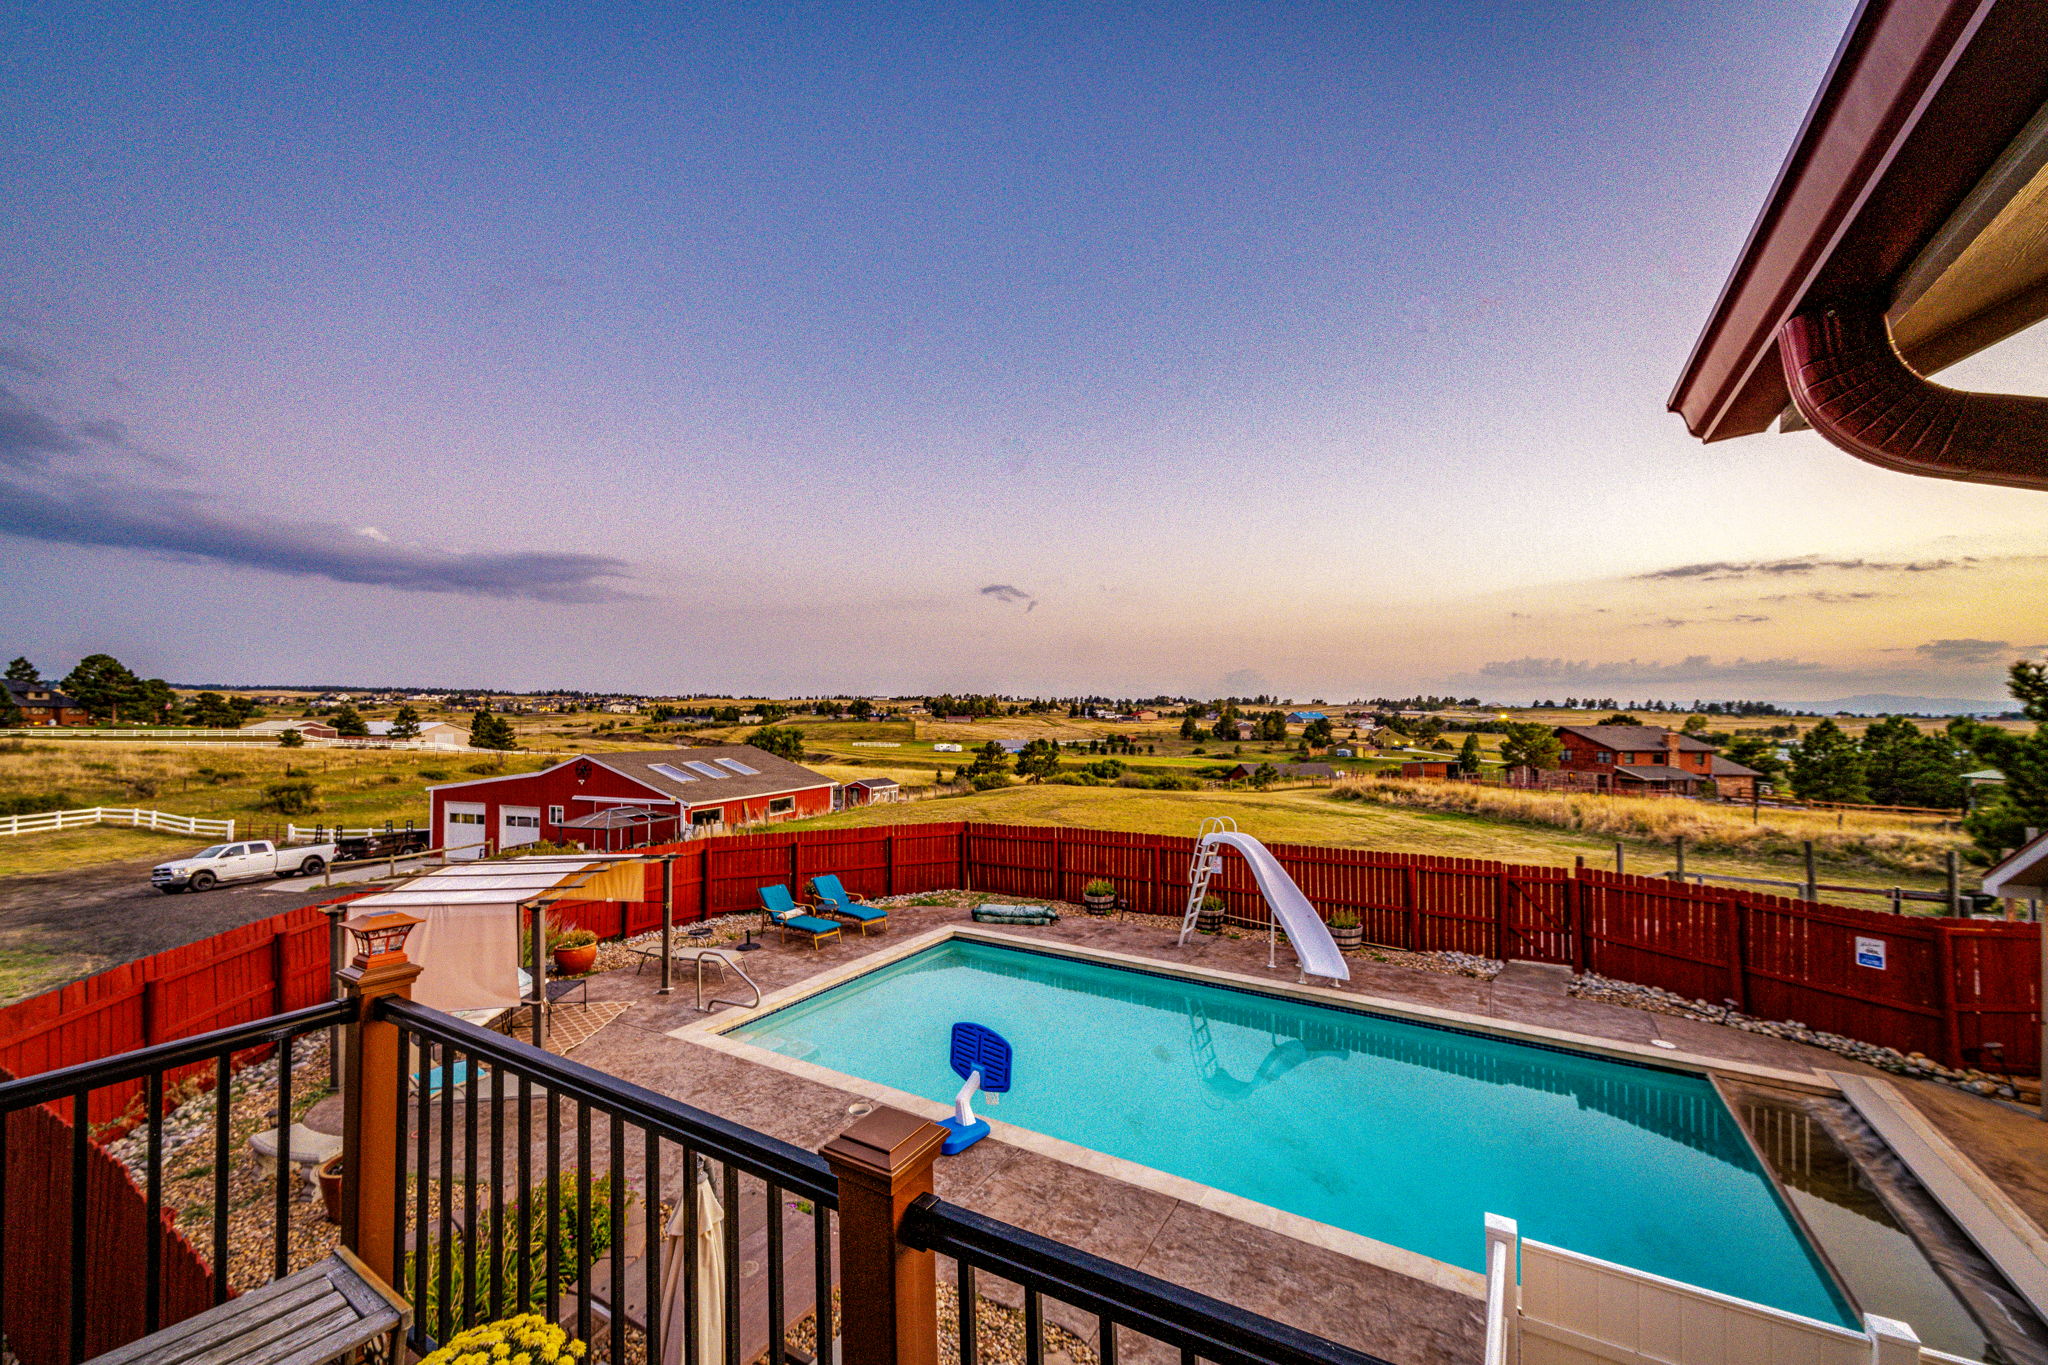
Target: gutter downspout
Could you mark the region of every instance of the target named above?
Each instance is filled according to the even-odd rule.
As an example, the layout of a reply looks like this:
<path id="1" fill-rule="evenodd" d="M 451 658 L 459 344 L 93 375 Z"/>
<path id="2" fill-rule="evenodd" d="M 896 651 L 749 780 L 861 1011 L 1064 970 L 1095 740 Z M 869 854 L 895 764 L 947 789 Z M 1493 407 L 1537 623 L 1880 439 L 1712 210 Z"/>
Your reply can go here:
<path id="1" fill-rule="evenodd" d="M 1935 384 L 1912 370 L 1901 357 L 1891 335 L 1882 305 L 1867 299 L 1806 310 L 1782 326 L 1778 340 L 1787 383 L 1799 412 L 1828 442 L 1865 461 L 1903 473 L 2048 491 L 2048 398 L 1960 391 Z"/>

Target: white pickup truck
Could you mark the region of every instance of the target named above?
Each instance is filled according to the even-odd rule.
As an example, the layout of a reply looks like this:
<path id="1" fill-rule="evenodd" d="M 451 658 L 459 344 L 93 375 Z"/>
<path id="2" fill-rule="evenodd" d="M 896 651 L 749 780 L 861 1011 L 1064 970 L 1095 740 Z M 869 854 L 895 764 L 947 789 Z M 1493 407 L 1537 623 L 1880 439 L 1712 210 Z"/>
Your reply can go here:
<path id="1" fill-rule="evenodd" d="M 254 840 L 213 845 L 191 856 L 155 866 L 151 874 L 151 884 L 166 894 L 188 891 L 204 891 L 220 883 L 276 876 L 319 875 L 334 858 L 335 844 L 318 844 L 278 849 L 270 841 Z"/>

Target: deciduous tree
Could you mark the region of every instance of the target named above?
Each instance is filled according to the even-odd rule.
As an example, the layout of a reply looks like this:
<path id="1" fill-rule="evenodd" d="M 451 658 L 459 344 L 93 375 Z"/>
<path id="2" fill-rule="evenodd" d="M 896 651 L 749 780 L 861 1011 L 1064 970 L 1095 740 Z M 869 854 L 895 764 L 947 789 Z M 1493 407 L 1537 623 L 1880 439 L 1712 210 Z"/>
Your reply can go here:
<path id="1" fill-rule="evenodd" d="M 1018 775 L 1036 783 L 1061 771 L 1058 747 L 1047 739 L 1033 739 L 1026 743 L 1015 759 L 1015 770 Z"/>
<path id="2" fill-rule="evenodd" d="M 2022 713 L 2036 725 L 2031 735 L 1980 725 L 1972 728 L 1975 755 L 2002 773 L 2005 781 L 1977 805 L 1963 824 L 1985 853 L 1995 857 L 2023 843 L 2028 828 L 2048 830 L 2048 664 L 2024 662 L 2013 663 L 2008 675 L 2011 695 L 2021 703 Z"/>
<path id="3" fill-rule="evenodd" d="M 804 732 L 793 727 L 775 726 L 765 726 L 753 732 L 746 742 L 769 753 L 792 762 L 801 761 L 804 755 Z"/>

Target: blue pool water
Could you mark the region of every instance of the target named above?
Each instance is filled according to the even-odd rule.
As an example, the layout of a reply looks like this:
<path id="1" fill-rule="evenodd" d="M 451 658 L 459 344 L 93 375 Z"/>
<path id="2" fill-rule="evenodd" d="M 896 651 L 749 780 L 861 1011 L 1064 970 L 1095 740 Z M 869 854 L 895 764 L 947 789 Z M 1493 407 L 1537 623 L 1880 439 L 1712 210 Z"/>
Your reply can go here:
<path id="1" fill-rule="evenodd" d="M 1844 1326 L 1855 1323 L 1709 1082 L 1694 1076 L 1068 958 L 955 939 L 737 1028 L 731 1036 L 852 1075 L 944 1101 L 959 1087 L 946 1061 L 950 1024 L 965 1018 L 996 1028 L 1014 1046 L 1014 1087 L 989 1116 L 1473 1270 L 1483 1270 L 1483 1214 L 1513 1216 L 1527 1237 Z"/>

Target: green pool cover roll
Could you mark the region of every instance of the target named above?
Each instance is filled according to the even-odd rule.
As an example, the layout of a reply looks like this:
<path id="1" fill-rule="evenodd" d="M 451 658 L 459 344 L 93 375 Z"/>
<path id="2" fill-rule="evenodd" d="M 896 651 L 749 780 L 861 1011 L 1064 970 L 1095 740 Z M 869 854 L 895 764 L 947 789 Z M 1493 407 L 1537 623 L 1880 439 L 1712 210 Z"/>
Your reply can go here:
<path id="1" fill-rule="evenodd" d="M 1059 917 L 1050 907 L 1039 905 L 984 904 L 974 908 L 971 913 L 974 921 L 984 923 L 1038 925 L 1056 923 Z"/>

